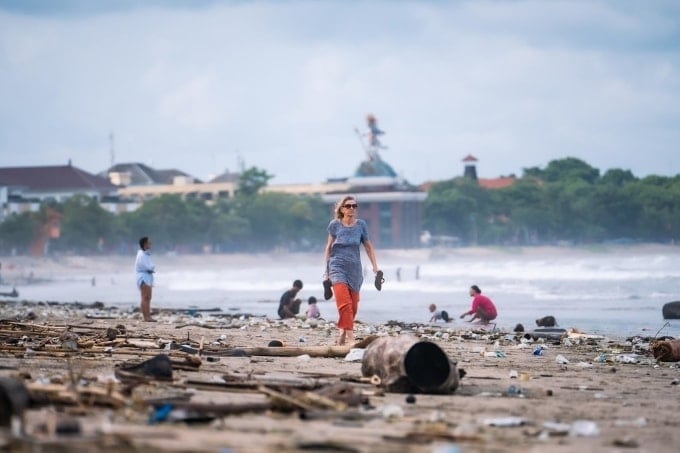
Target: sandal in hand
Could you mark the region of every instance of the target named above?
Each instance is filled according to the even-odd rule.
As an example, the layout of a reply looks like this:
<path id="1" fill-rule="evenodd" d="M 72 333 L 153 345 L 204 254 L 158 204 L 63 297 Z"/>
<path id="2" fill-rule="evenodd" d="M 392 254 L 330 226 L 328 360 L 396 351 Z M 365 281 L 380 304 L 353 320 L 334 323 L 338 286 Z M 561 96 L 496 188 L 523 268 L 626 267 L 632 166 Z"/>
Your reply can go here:
<path id="1" fill-rule="evenodd" d="M 324 292 L 324 296 L 325 300 L 329 300 L 333 297 L 332 284 L 330 280 L 331 279 L 324 279 L 323 282 Z"/>
<path id="2" fill-rule="evenodd" d="M 383 271 L 379 270 L 376 274 L 374 283 L 377 290 L 380 291 L 383 284 L 385 280 L 383 276 Z"/>

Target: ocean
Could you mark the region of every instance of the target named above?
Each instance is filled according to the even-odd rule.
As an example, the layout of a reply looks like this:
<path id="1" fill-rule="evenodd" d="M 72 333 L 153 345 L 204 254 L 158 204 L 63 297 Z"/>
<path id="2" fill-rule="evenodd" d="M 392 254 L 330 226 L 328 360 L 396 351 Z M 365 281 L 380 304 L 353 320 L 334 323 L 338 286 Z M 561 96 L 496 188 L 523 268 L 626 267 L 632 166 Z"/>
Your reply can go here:
<path id="1" fill-rule="evenodd" d="M 498 308 L 497 326 L 510 329 L 520 322 L 528 331 L 535 326 L 535 319 L 548 315 L 554 316 L 561 328 L 577 328 L 584 332 L 618 337 L 667 335 L 680 337 L 680 320 L 663 320 L 661 310 L 664 303 L 680 299 L 680 248 L 673 246 L 635 245 L 619 246 L 521 248 L 517 247 L 396 250 L 378 250 L 378 260 L 386 279 L 381 292 L 374 289 L 372 273 L 368 272 L 362 291 L 358 319 L 365 322 L 385 322 L 390 320 L 426 323 L 429 319 L 428 305 L 433 302 L 441 310 L 446 310 L 455 320 L 447 326 L 458 328 L 469 324 L 457 317 L 470 307 L 469 286 L 476 283 Z M 296 254 L 277 253 L 262 255 L 153 255 L 157 269 L 152 308 L 219 308 L 228 313 L 247 313 L 275 318 L 280 295 L 297 279 L 304 281 L 302 312 L 309 296 L 317 297 L 322 317 L 335 322 L 337 315 L 333 300 L 324 302 L 321 281 L 323 269 L 322 254 Z M 139 305 L 132 269 L 134 261 L 132 257 L 63 258 L 45 270 L 38 263 L 32 271 L 40 283 L 17 287 L 21 300 L 72 302 L 102 302 L 124 308 Z M 369 265 L 368 259 L 363 255 L 364 264 Z"/>

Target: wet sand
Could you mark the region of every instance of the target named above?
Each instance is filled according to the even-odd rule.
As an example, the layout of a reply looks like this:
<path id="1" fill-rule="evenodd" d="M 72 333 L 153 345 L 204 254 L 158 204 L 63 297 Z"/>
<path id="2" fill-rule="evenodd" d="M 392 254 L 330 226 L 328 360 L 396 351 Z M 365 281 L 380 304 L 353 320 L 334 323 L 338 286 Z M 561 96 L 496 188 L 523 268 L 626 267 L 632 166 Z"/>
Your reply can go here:
<path id="1" fill-rule="evenodd" d="M 677 415 L 680 369 L 676 363 L 657 363 L 650 353 L 648 339 L 603 338 L 576 334 L 558 341 L 527 340 L 511 332 L 477 330 L 456 325 L 357 325 L 356 335 L 412 335 L 437 343 L 466 373 L 453 395 L 415 395 L 415 402 L 407 403 L 407 394 L 387 393 L 361 379 L 361 362 L 349 362 L 340 357 L 221 356 L 220 351 L 265 346 L 275 338 L 289 347 L 332 346 L 336 331 L 332 323 L 222 316 L 218 313 L 159 313 L 157 323 L 142 323 L 138 314 L 104 309 L 3 303 L 0 313 L 1 376 L 12 377 L 37 394 L 52 387 L 61 397 L 26 408 L 22 433 L 16 416 L 12 428 L 3 430 L 2 442 L 10 450 L 55 451 L 184 451 L 283 452 L 292 451 L 423 452 L 471 452 L 668 451 L 680 442 L 680 419 Z M 344 382 L 365 401 L 360 407 L 324 406 L 296 407 L 303 399 L 293 396 L 293 405 L 286 408 L 272 393 L 291 388 L 280 382 L 307 385 L 312 378 L 316 387 Z M 173 368 L 172 380 L 151 380 L 136 384 L 129 395 L 124 393 L 126 383 L 115 377 L 116 366 L 151 358 L 158 354 L 168 354 L 179 363 L 187 357 L 201 357 L 197 370 Z M 254 411 L 217 417 L 205 404 L 236 412 L 245 406 Z M 164 421 L 150 424 L 150 417 L 162 418 L 158 407 L 171 402 L 175 408 Z M 115 340 L 106 339 L 106 329 L 125 325 L 125 334 L 118 331 Z M 164 350 L 169 342 L 189 347 L 188 352 Z M 227 387 L 227 382 L 258 383 L 265 387 Z M 188 413 L 176 409 L 187 404 L 204 409 Z M 274 409 L 260 409 L 276 399 Z M 75 334 L 71 344 L 65 330 Z M 537 345 L 543 354 L 533 355 Z M 62 427 L 67 419 L 72 429 Z"/>

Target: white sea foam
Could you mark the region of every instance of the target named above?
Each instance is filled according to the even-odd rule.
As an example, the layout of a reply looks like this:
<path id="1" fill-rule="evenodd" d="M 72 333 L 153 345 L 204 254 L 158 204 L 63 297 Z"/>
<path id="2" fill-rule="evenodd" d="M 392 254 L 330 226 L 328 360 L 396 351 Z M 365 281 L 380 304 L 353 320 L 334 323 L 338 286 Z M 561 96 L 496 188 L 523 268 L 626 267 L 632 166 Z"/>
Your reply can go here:
<path id="1" fill-rule="evenodd" d="M 469 308 L 468 287 L 476 283 L 499 307 L 499 325 L 512 326 L 519 321 L 530 327 L 534 319 L 550 314 L 556 317 L 561 326 L 573 326 L 596 332 L 635 333 L 646 327 L 653 334 L 665 323 L 661 318 L 661 306 L 666 302 L 680 299 L 680 255 L 666 249 L 618 249 L 613 252 L 568 249 L 511 253 L 489 249 L 453 249 L 430 258 L 430 251 L 378 251 L 381 266 L 387 279 L 380 293 L 374 288 L 372 273 L 368 271 L 362 291 L 359 319 L 374 322 L 383 322 L 390 319 L 426 322 L 429 318 L 426 305 L 434 303 L 455 317 Z M 321 256 L 310 255 L 284 255 L 179 257 L 153 256 L 158 270 L 153 300 L 153 306 L 184 307 L 192 305 L 208 308 L 236 309 L 245 312 L 275 316 L 278 297 L 298 278 L 306 283 L 299 297 L 317 296 L 323 317 L 334 320 L 337 316 L 333 301 L 323 301 Z M 19 288 L 22 299 L 44 300 L 92 302 L 96 300 L 121 305 L 136 305 L 139 297 L 130 268 L 129 258 L 105 264 L 79 259 L 61 275 L 59 267 L 50 271 L 51 282 Z M 680 333 L 680 323 L 674 321 L 662 334 Z M 95 287 L 90 283 L 93 276 L 97 278 Z M 452 326 L 463 325 L 458 319 Z"/>

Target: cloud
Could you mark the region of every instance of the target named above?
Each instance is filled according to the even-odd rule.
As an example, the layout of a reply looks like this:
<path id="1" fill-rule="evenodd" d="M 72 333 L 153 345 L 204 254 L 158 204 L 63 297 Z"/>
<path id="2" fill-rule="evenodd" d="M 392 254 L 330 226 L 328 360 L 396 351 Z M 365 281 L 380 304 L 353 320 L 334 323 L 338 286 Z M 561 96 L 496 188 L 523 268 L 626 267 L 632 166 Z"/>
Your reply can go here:
<path id="1" fill-rule="evenodd" d="M 603 170 L 613 167 L 631 169 L 636 175 L 677 173 L 680 108 L 679 8 L 672 2 L 657 1 L 644 6 L 627 1 L 509 2 L 309 2 L 143 2 L 66 2 L 3 2 L 0 16 L 0 153 L 6 166 L 62 163 L 67 155 L 87 171 L 99 172 L 108 166 L 108 133 L 115 131 L 117 160 L 151 162 L 158 167 L 178 167 L 202 179 L 227 167 L 236 168 L 237 155 L 277 176 L 274 182 L 318 181 L 351 174 L 365 156 L 353 127 L 363 128 L 366 113 L 374 113 L 385 132 L 383 158 L 413 183 L 461 175 L 463 157 L 470 152 L 479 158 L 478 171 L 484 177 L 520 172 L 523 167 L 543 166 L 553 159 L 574 155 Z"/>

